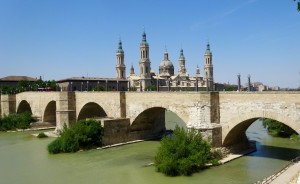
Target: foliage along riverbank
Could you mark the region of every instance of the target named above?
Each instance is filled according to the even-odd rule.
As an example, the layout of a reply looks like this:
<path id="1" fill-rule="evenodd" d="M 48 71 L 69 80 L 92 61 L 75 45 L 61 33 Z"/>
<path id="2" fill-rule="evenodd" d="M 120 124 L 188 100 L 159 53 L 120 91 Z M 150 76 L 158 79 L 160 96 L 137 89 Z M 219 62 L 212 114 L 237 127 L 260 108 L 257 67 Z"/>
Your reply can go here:
<path id="1" fill-rule="evenodd" d="M 90 119 L 91 120 L 84 120 L 74 123 L 71 124 L 70 129 L 65 126 L 60 135 L 60 136 L 48 145 L 48 152 L 53 154 L 62 153 L 75 152 L 80 150 L 81 149 L 89 149 L 101 146 L 102 144 L 103 128 L 98 121 Z"/>
<path id="2" fill-rule="evenodd" d="M 161 140 L 161 144 L 155 157 L 155 166 L 157 171 L 163 173 L 168 176 L 186 175 L 190 175 L 193 173 L 205 168 L 209 162 L 214 165 L 218 165 L 219 161 L 222 157 L 222 153 L 219 151 L 212 151 L 211 146 L 208 142 L 203 139 L 200 133 L 194 129 L 186 131 L 182 128 L 176 127 L 173 136 L 169 136 L 165 137 Z"/>
<path id="3" fill-rule="evenodd" d="M 0 118 L 0 131 L 4 131 L 20 129 L 25 129 L 29 128 L 31 123 L 36 121 L 32 116 L 31 114 L 26 112 L 27 113 L 18 114 L 14 114 L 4 115 L 4 116 Z"/>
<path id="4" fill-rule="evenodd" d="M 267 128 L 269 134 L 273 136 L 281 137 L 285 138 L 289 138 L 297 142 L 300 142 L 300 138 L 297 132 L 288 126 L 278 121 L 271 119 L 265 119 L 264 118 L 263 123 L 264 128 Z"/>

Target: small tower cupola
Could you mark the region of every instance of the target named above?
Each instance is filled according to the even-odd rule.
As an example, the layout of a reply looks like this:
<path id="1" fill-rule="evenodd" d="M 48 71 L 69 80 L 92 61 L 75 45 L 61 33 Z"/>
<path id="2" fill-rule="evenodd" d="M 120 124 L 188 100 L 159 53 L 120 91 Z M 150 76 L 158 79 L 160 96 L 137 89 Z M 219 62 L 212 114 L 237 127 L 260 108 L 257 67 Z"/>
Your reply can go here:
<path id="1" fill-rule="evenodd" d="M 130 71 L 130 75 L 134 75 L 135 74 L 133 65 L 131 65 Z"/>
<path id="2" fill-rule="evenodd" d="M 208 43 L 207 42 L 205 55 L 211 55 L 212 54 L 210 50 L 210 44 Z"/>
<path id="3" fill-rule="evenodd" d="M 200 76 L 200 70 L 198 66 L 198 64 L 196 70 L 196 75 L 198 75 L 199 74 Z"/>
<path id="4" fill-rule="evenodd" d="M 142 43 L 147 44 L 146 35 L 145 30 L 142 35 Z"/>
<path id="5" fill-rule="evenodd" d="M 118 45 L 118 49 L 117 52 L 119 53 L 123 53 L 124 52 L 122 48 L 122 42 L 120 38 Z"/>

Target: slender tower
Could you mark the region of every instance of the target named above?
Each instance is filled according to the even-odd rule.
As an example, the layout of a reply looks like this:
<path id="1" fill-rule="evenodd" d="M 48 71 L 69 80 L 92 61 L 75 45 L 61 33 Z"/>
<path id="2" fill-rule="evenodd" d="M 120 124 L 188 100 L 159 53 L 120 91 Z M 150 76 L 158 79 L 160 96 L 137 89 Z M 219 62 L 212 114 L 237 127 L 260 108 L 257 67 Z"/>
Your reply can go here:
<path id="1" fill-rule="evenodd" d="M 181 49 L 180 52 L 180 56 L 178 62 L 179 60 L 179 71 L 178 71 L 180 76 L 186 76 L 186 71 L 187 73 L 185 66 L 185 58 L 183 53 L 183 49 Z"/>
<path id="2" fill-rule="evenodd" d="M 125 74 L 126 68 L 126 67 L 124 63 L 124 52 L 122 48 L 122 43 L 120 39 L 119 41 L 118 50 L 116 52 L 116 78 L 119 79 L 125 79 L 126 77 L 126 72 Z"/>
<path id="3" fill-rule="evenodd" d="M 140 60 L 139 64 L 140 68 L 140 85 L 142 85 L 142 88 L 140 88 L 144 91 L 146 87 L 150 86 L 151 84 L 151 74 L 150 76 L 151 65 L 150 67 L 151 63 L 149 57 L 149 46 L 146 39 L 146 35 L 145 30 L 142 35 L 142 41 L 140 45 Z"/>
<path id="4" fill-rule="evenodd" d="M 208 42 L 206 50 L 204 57 L 205 58 L 204 71 L 204 81 L 206 81 L 206 84 L 209 90 L 213 90 L 214 82 L 213 75 L 213 71 L 212 56 L 212 52 L 210 50 L 210 45 Z"/>

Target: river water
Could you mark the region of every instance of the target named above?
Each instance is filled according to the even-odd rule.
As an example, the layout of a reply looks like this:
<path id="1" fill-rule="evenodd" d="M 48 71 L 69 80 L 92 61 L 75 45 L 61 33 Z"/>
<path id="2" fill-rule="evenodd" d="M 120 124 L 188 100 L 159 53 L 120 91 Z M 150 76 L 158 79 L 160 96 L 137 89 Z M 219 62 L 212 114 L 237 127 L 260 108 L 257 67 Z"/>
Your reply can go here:
<path id="1" fill-rule="evenodd" d="M 253 183 L 275 172 L 284 166 L 291 159 L 296 156 L 300 155 L 300 144 L 286 139 L 270 137 L 259 121 L 251 125 L 247 132 L 249 138 L 257 141 L 257 152 L 251 154 L 235 160 L 221 166 L 213 167 L 190 176 L 168 177 L 156 172 L 154 166 L 146 166 L 151 162 L 160 143 L 156 141 L 149 141 L 102 150 L 93 150 L 67 154 L 49 155 L 46 150 L 47 144 L 53 140 L 52 138 L 40 139 L 31 136 L 31 132 L 5 133 L 0 133 L 0 184 L 33 184 L 37 183 L 46 184 L 72 184 L 95 183 L 120 184 L 120 183 L 143 184 L 163 184 L 170 183 L 174 184 L 211 183 L 221 183 L 225 184 L 244 183 Z"/>

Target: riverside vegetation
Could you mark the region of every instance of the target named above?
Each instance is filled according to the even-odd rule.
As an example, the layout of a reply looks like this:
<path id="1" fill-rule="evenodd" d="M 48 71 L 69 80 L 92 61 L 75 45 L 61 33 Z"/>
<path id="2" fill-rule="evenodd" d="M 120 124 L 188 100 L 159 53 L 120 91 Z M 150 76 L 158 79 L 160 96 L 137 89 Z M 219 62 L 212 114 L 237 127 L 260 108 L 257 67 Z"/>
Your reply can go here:
<path id="1" fill-rule="evenodd" d="M 36 121 L 32 116 L 30 113 L 26 112 L 26 113 L 17 114 L 13 114 L 5 115 L 4 116 L 0 118 L 0 131 L 4 131 L 20 129 L 25 129 L 29 128 L 31 123 Z"/>
<path id="2" fill-rule="evenodd" d="M 207 167 L 207 164 L 210 163 L 213 165 L 217 165 L 220 163 L 218 162 L 222 157 L 222 152 L 211 149 L 211 145 L 203 139 L 200 133 L 194 129 L 187 131 L 177 126 L 174 131 L 173 136 L 167 136 L 162 138 L 161 144 L 155 157 L 155 166 L 157 171 L 163 173 L 168 176 L 187 175 L 191 175 L 191 174 Z"/>
<path id="3" fill-rule="evenodd" d="M 48 145 L 48 152 L 54 154 L 64 152 L 64 153 L 80 151 L 78 150 L 83 149 L 89 149 L 97 147 L 102 146 L 103 126 L 102 128 L 100 124 L 98 121 L 91 119 L 87 120 L 82 120 L 78 122 L 74 123 L 71 124 L 70 128 L 64 127 L 59 137 Z"/>
<path id="4" fill-rule="evenodd" d="M 278 121 L 271 119 L 265 119 L 264 118 L 263 123 L 264 128 L 267 128 L 269 134 L 273 136 L 281 137 L 286 138 L 290 138 L 295 141 L 300 142 L 300 139 L 296 131 L 292 129 L 288 126 Z"/>

